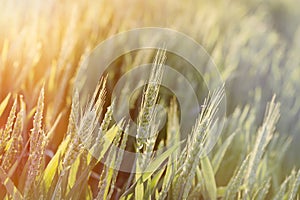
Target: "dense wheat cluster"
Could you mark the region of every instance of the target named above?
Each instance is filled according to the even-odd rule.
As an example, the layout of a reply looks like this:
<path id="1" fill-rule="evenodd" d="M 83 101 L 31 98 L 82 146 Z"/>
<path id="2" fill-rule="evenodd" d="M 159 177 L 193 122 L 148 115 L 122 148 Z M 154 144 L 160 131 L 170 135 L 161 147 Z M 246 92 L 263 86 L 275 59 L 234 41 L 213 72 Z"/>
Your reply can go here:
<path id="1" fill-rule="evenodd" d="M 46 0 L 40 1 L 0 0 L 0 195 L 0 199 L 175 199 L 226 199 L 257 199 L 292 200 L 300 198 L 300 161 L 299 156 L 300 128 L 300 11 L 297 0 L 240 0 L 209 1 L 199 0 L 175 1 L 171 0 L 137 1 L 108 0 L 90 1 L 81 0 L 71 1 Z M 151 26 L 171 28 L 186 34 L 203 46 L 217 66 L 225 84 L 214 91 L 207 91 L 204 83 L 199 84 L 199 77 L 195 77 L 188 64 L 179 61 L 164 47 L 156 51 L 137 51 L 117 59 L 102 77 L 97 77 L 99 82 L 93 93 L 83 99 L 74 84 L 76 74 L 89 54 L 102 41 L 115 34 L 132 29 Z M 172 92 L 164 91 L 160 84 L 164 78 L 163 63 L 174 66 L 191 82 L 203 104 L 191 131 L 186 139 L 182 139 L 180 124 L 181 107 Z M 125 84 L 120 96 L 112 97 L 113 88 L 120 77 L 134 66 L 153 60 L 151 75 L 143 88 L 129 98 L 130 114 L 136 122 L 135 131 L 126 118 L 115 122 L 113 112 L 121 112 L 129 85 Z M 221 122 L 216 116 L 222 101 L 226 96 L 227 110 L 222 133 L 213 149 L 209 153 L 207 148 Z M 157 120 L 163 113 L 155 109 L 157 102 L 165 106 L 165 126 L 160 130 Z M 190 92 L 183 92 L 187 100 L 184 106 L 191 114 L 194 108 L 189 105 Z M 128 160 L 126 152 L 137 154 L 136 160 Z M 121 171 L 124 164 L 129 164 L 130 171 Z M 208 82 L 214 81 L 208 75 L 202 74 Z M 178 88 L 182 87 L 179 81 L 173 83 Z"/>

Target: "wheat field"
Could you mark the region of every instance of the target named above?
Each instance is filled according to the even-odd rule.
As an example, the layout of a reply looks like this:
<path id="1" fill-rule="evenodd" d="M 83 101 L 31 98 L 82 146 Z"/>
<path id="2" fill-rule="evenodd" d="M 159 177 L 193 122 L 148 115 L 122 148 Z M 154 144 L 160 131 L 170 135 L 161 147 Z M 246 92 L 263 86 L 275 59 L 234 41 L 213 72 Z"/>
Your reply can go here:
<path id="1" fill-rule="evenodd" d="M 300 12 L 297 0 L 211 0 L 164 1 L 112 0 L 70 1 L 46 0 L 42 1 L 0 0 L 0 199 L 188 199 L 218 200 L 255 199 L 293 200 L 300 198 L 300 161 L 299 157 L 300 129 Z M 215 85 L 214 78 L 205 72 L 199 76 L 195 75 L 190 63 L 168 51 L 169 46 L 162 44 L 160 49 L 136 50 L 116 58 L 100 77 L 95 77 L 95 70 L 85 74 L 80 72 L 99 44 L 117 34 L 143 27 L 158 27 L 171 29 L 187 35 L 203 47 L 212 60 L 221 76 L 223 84 L 211 91 L 207 85 Z M 144 84 L 138 90 L 130 91 L 133 84 L 139 85 L 144 73 L 126 79 L 119 92 L 114 92 L 119 80 L 134 67 L 145 63 L 152 63 Z M 171 66 L 184 76 L 194 90 L 196 96 L 202 106 L 197 110 L 190 101 L 194 94 L 185 88 L 183 80 L 175 78 L 165 68 L 165 64 Z M 192 57 L 197 55 L 182 41 L 173 41 L 176 47 Z M 117 45 L 99 55 L 104 62 L 111 52 L 118 51 Z M 81 84 L 80 80 L 93 82 L 95 86 L 82 89 L 76 87 Z M 161 85 L 167 79 L 177 93 Z M 217 118 L 225 105 L 226 109 L 223 120 Z M 122 113 L 129 108 L 128 114 L 132 119 L 131 123 Z M 187 123 L 191 128 L 186 134 L 182 131 Z"/>

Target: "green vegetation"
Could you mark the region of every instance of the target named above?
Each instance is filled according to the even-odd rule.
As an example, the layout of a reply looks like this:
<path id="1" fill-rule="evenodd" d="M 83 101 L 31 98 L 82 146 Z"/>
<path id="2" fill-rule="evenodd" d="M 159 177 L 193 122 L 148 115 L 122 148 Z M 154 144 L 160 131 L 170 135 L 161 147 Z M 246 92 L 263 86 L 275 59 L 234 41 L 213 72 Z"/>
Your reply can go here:
<path id="1" fill-rule="evenodd" d="M 133 1 L 43 1 L 33 1 L 27 8 L 23 2 L 2 0 L 0 17 L 0 198 L 7 199 L 210 199 L 284 199 L 288 200 L 299 199 L 300 193 L 299 145 L 300 119 L 300 59 L 299 55 L 300 10 L 294 0 L 255 1 Z M 112 90 L 119 77 L 133 66 L 155 59 L 155 54 L 148 52 L 147 56 L 141 51 L 119 58 L 107 72 L 107 76 L 99 78 L 99 84 L 88 102 L 81 102 L 80 93 L 74 86 L 74 78 L 83 61 L 97 44 L 115 33 L 144 26 L 156 26 L 173 28 L 189 35 L 202 44 L 215 61 L 226 84 L 208 94 L 203 85 L 196 86 L 203 101 L 202 108 L 187 139 L 182 141 L 180 130 L 180 106 L 171 93 L 160 93 L 163 69 L 161 64 L 176 62 L 175 58 L 163 50 L 158 51 L 148 84 L 131 99 L 132 117 L 136 120 L 137 128 L 135 138 L 130 133 L 134 130 L 125 119 L 117 123 L 113 117 L 114 108 L 122 102 L 111 98 Z M 222 134 L 211 152 L 206 152 L 211 139 L 215 138 L 216 128 L 221 124 L 216 117 L 221 101 L 225 94 L 227 99 L 227 113 Z M 160 132 L 156 118 L 158 114 L 154 108 L 155 103 L 165 104 L 166 108 L 166 125 Z M 125 156 L 126 151 L 138 154 L 137 159 L 129 162 Z M 181 70 L 191 81 L 195 78 L 186 65 Z M 131 173 L 120 170 L 126 161 L 132 168 Z M 190 94 L 184 93 L 188 100 Z M 163 151 L 164 146 L 169 150 Z"/>

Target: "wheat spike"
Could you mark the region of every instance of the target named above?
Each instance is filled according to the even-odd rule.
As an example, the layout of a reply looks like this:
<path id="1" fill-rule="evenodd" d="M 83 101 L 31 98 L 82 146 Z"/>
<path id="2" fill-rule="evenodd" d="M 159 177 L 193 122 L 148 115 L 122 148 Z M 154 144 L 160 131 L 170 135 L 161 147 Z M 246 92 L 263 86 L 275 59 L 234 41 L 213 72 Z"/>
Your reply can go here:
<path id="1" fill-rule="evenodd" d="M 33 191 L 36 186 L 36 182 L 37 178 L 41 173 L 41 167 L 44 156 L 46 141 L 46 137 L 45 133 L 42 128 L 42 123 L 44 108 L 44 88 L 42 88 L 38 99 L 37 108 L 36 112 L 34 116 L 33 125 L 33 129 L 31 130 L 30 141 L 30 149 L 28 161 L 29 163 L 28 175 L 27 176 L 24 190 L 25 198 L 25 199 L 29 199 L 33 198 L 33 194 L 32 189 Z"/>
<path id="2" fill-rule="evenodd" d="M 163 74 L 164 67 L 164 63 L 166 59 L 166 50 L 164 49 L 159 49 L 155 57 L 155 58 L 151 72 L 150 78 L 148 82 L 148 85 L 145 90 L 141 106 L 141 110 L 138 117 L 138 125 L 136 139 L 137 137 L 137 143 L 138 149 L 142 149 L 145 144 L 146 140 L 149 136 L 150 126 L 154 119 L 154 107 L 157 101 L 158 97 L 159 89 Z"/>
<path id="3" fill-rule="evenodd" d="M 122 129 L 124 125 L 125 124 L 122 120 L 118 126 L 122 127 L 118 129 L 116 136 L 113 141 L 112 146 L 109 151 L 105 163 L 104 168 L 102 171 L 99 182 L 98 187 L 99 191 L 96 199 L 103 199 L 101 198 L 107 199 L 110 194 L 109 189 L 110 187 L 110 190 L 113 190 L 114 181 L 117 179 L 113 178 L 116 176 L 116 173 L 119 167 L 118 165 L 120 164 L 120 160 L 116 159 L 117 155 L 117 148 L 119 144 L 121 139 Z"/>
<path id="4" fill-rule="evenodd" d="M 17 98 L 15 98 L 14 102 L 12 107 L 8 118 L 4 129 L 5 130 L 1 131 L 0 138 L 0 162 L 3 159 L 2 156 L 6 147 L 6 145 L 11 136 L 11 134 L 13 129 L 14 121 L 16 117 L 17 102 Z"/>
<path id="5" fill-rule="evenodd" d="M 287 177 L 286 177 L 282 184 L 281 184 L 280 188 L 276 194 L 273 200 L 280 200 L 284 199 L 284 195 L 285 195 L 288 183 L 290 181 L 291 177 L 291 175 Z"/>
<path id="6" fill-rule="evenodd" d="M 126 146 L 126 143 L 128 138 L 129 124 L 128 124 L 125 129 L 123 135 L 123 136 L 118 152 L 116 159 L 116 163 L 114 169 L 115 169 L 113 175 L 111 183 L 111 185 L 109 193 L 107 197 L 107 199 L 111 199 L 111 197 L 113 193 L 115 185 L 115 183 L 117 179 L 118 171 L 120 167 L 123 157 Z"/>
<path id="7" fill-rule="evenodd" d="M 234 199 L 236 195 L 239 191 L 240 186 L 242 185 L 245 173 L 249 163 L 249 159 L 250 155 L 246 157 L 239 168 L 235 174 L 231 179 L 227 187 L 225 195 L 224 200 L 229 200 Z"/>
<path id="8" fill-rule="evenodd" d="M 268 104 L 263 124 L 258 131 L 258 133 L 253 151 L 252 151 L 247 172 L 245 179 L 247 187 L 246 192 L 245 190 L 246 195 L 251 195 L 252 189 L 256 179 L 256 172 L 260 161 L 267 145 L 272 137 L 272 135 L 275 129 L 275 125 L 277 122 L 279 118 L 279 108 L 280 104 L 279 103 L 275 103 L 275 95 L 272 99 L 272 101 Z"/>
<path id="9" fill-rule="evenodd" d="M 288 192 L 289 195 L 288 198 L 290 200 L 296 199 L 295 198 L 297 194 L 298 189 L 299 191 L 300 181 L 300 171 L 299 169 L 297 173 L 295 173 L 293 180 L 292 178 L 293 182 L 292 181 L 289 189 Z"/>
<path id="10" fill-rule="evenodd" d="M 23 141 L 22 133 L 23 129 L 23 124 L 24 124 L 23 120 L 25 116 L 25 112 L 24 108 L 21 107 L 21 109 L 18 113 L 16 119 L 12 133 L 12 135 L 9 143 L 9 147 L 4 156 L 4 159 L 2 164 L 2 168 L 7 171 L 9 169 L 16 159 L 17 154 L 20 153 Z"/>
<path id="11" fill-rule="evenodd" d="M 210 133 L 213 126 L 213 120 L 215 120 L 215 116 L 218 110 L 218 107 L 223 97 L 224 93 L 224 86 L 213 92 L 212 96 L 204 101 L 203 109 L 199 115 L 192 132 L 191 140 L 187 141 L 186 150 L 186 154 L 187 156 L 183 164 L 178 180 L 177 179 L 174 186 L 175 190 L 175 194 L 176 192 L 181 191 L 181 195 L 187 196 L 188 193 L 191 187 L 190 183 L 195 176 L 196 168 L 199 164 L 201 158 L 205 152 L 206 143 Z"/>

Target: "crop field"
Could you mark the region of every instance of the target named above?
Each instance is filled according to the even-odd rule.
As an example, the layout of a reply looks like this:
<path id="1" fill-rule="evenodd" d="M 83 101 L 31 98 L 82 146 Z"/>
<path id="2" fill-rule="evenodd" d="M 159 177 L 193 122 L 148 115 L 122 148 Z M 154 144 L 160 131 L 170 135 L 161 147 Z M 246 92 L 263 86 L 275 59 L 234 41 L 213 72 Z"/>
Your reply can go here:
<path id="1" fill-rule="evenodd" d="M 141 200 L 145 199 L 232 200 L 300 200 L 300 8 L 298 0 L 145 0 L 64 0 L 0 0 L 0 199 L 42 199 L 48 200 L 104 199 Z"/>

